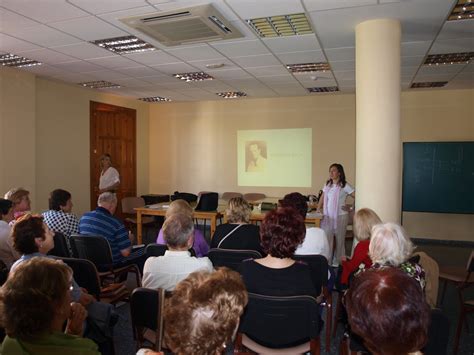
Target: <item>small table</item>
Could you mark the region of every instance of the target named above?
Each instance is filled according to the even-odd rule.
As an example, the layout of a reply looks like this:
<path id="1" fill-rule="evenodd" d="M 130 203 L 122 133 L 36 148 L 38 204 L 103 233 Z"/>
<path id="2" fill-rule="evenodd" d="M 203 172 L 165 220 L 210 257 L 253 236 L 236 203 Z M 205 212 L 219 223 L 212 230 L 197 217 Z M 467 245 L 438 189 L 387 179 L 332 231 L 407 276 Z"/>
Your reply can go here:
<path id="1" fill-rule="evenodd" d="M 166 215 L 167 208 L 163 208 L 163 204 L 157 204 L 156 207 L 145 207 L 135 208 L 137 215 L 137 244 L 142 244 L 142 215 L 162 216 Z M 210 220 L 210 229 L 211 237 L 214 233 L 216 228 L 217 223 L 217 219 L 222 217 L 221 213 L 217 211 L 193 211 L 193 219 L 201 219 Z"/>

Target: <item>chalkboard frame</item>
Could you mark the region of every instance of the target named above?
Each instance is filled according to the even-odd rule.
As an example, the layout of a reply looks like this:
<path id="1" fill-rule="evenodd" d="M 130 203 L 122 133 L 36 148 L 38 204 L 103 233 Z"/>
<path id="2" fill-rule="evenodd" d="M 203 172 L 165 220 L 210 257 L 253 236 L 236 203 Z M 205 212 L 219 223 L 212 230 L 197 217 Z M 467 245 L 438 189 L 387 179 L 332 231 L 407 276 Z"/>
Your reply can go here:
<path id="1" fill-rule="evenodd" d="M 422 149 L 422 146 L 428 147 L 436 145 L 441 147 L 452 146 L 466 147 L 468 151 L 474 151 L 474 141 L 446 141 L 444 142 L 403 142 L 402 194 L 402 212 L 420 212 L 435 213 L 458 214 L 474 214 L 474 203 L 469 204 L 469 188 L 474 190 L 474 183 L 469 187 L 469 176 L 466 180 L 466 195 L 467 207 L 462 206 L 461 208 L 451 208 L 449 203 L 446 204 L 442 203 L 443 199 L 454 195 L 448 193 L 448 194 L 441 192 L 436 195 L 437 202 L 430 205 L 425 201 L 418 199 L 416 203 L 412 202 L 414 198 L 412 195 L 408 196 L 409 191 L 413 191 L 413 185 L 408 184 L 409 178 L 407 177 L 413 178 L 413 156 L 407 157 L 407 151 L 410 149 Z M 426 190 L 416 197 L 426 198 Z M 469 163 L 466 157 L 466 163 L 463 162 L 461 166 Z M 435 198 L 432 194 L 431 199 Z M 425 206 L 419 207 L 424 204 Z M 461 184 L 461 189 L 463 188 Z"/>

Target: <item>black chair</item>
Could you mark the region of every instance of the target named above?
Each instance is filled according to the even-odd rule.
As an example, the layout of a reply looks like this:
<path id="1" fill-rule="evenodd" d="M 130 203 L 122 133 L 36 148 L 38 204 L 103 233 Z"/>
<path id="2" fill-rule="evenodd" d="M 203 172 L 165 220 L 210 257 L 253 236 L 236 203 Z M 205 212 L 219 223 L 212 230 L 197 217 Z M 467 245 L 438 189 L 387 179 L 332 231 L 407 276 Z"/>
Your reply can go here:
<path id="1" fill-rule="evenodd" d="M 199 200 L 197 205 L 195 209 L 197 211 L 213 211 L 217 210 L 218 204 L 218 193 L 216 192 L 205 192 L 201 194 L 200 195 Z"/>
<path id="2" fill-rule="evenodd" d="M 196 202 L 198 198 L 198 196 L 194 194 L 190 193 L 182 192 L 175 191 L 173 195 L 170 196 L 170 200 L 172 201 L 180 199 L 182 199 L 188 202 L 189 203 Z"/>
<path id="3" fill-rule="evenodd" d="M 163 256 L 168 248 L 168 246 L 163 244 L 159 244 L 151 243 L 146 246 L 145 252 L 147 257 L 151 257 L 152 256 L 156 257 L 159 256 Z M 193 248 L 190 248 L 188 251 L 190 252 L 191 256 L 196 256 L 196 254 Z"/>
<path id="4" fill-rule="evenodd" d="M 242 346 L 257 353 L 270 354 L 300 354 L 308 352 L 312 354 L 320 354 L 320 308 L 316 299 L 310 296 L 291 296 L 283 297 L 267 296 L 249 293 L 249 301 L 241 319 L 241 323 L 235 346 L 239 350 L 245 351 Z"/>
<path id="5" fill-rule="evenodd" d="M 119 277 L 126 277 L 129 271 L 135 274 L 136 278 L 137 287 L 141 287 L 141 281 L 140 272 L 136 264 L 132 264 L 118 267 L 114 267 L 111 249 L 109 244 L 106 238 L 100 236 L 82 235 L 72 235 L 70 241 L 71 241 L 71 245 L 78 258 L 90 260 L 96 267 L 98 271 L 100 279 L 103 281 L 112 278 L 113 282 L 117 281 Z"/>
<path id="6" fill-rule="evenodd" d="M 68 243 L 65 236 L 61 233 L 59 232 L 55 232 L 54 237 L 54 248 L 50 250 L 47 254 L 52 256 L 63 257 L 71 257 L 71 252 L 70 254 Z"/>
<path id="7" fill-rule="evenodd" d="M 317 254 L 313 254 L 309 255 L 294 255 L 292 259 L 308 264 L 311 270 L 311 276 L 316 289 L 317 290 L 321 290 L 323 296 L 320 305 L 326 308 L 326 316 L 325 325 L 326 329 L 325 342 L 326 351 L 330 352 L 332 319 L 332 293 L 328 289 L 328 263 L 325 256 Z"/>
<path id="8" fill-rule="evenodd" d="M 212 263 L 215 268 L 224 266 L 237 271 L 239 267 L 243 260 L 249 259 L 262 258 L 261 254 L 254 250 L 239 250 L 227 249 L 213 248 L 209 250 L 208 256 Z"/>
<path id="9" fill-rule="evenodd" d="M 161 351 L 163 335 L 163 317 L 165 294 L 164 289 L 158 289 L 136 288 L 132 293 L 130 303 L 130 307 L 133 331 L 135 340 L 137 341 L 137 349 L 143 347 L 144 342 L 148 341 L 154 345 L 154 351 Z"/>

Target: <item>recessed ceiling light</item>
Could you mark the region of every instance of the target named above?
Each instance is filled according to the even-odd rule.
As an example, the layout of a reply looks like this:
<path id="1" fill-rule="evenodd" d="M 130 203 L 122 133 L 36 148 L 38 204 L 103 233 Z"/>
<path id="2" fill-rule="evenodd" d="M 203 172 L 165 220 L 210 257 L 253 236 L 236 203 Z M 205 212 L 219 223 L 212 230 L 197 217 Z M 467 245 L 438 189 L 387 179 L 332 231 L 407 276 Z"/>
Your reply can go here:
<path id="1" fill-rule="evenodd" d="M 413 83 L 411 86 L 411 88 L 428 88 L 443 87 L 449 82 L 445 81 L 441 81 L 439 82 L 421 82 Z"/>
<path id="2" fill-rule="evenodd" d="M 223 63 L 215 63 L 213 64 L 208 64 L 207 63 L 206 68 L 211 69 L 216 69 L 224 67 L 226 65 Z"/>
<path id="3" fill-rule="evenodd" d="M 87 87 L 95 89 L 103 89 L 114 88 L 118 88 L 122 87 L 120 85 L 105 81 L 93 81 L 89 82 L 84 82 L 77 84 L 85 87 Z"/>
<path id="4" fill-rule="evenodd" d="M 121 36 L 123 37 L 118 37 L 93 41 L 91 43 L 108 50 L 118 54 L 124 54 L 140 52 L 156 50 L 152 45 L 134 36 Z"/>
<path id="5" fill-rule="evenodd" d="M 474 12 L 474 3 L 470 0 L 458 0 L 457 4 L 456 4 L 451 13 L 448 19 L 448 21 L 464 20 L 468 20 L 473 18 Z"/>
<path id="6" fill-rule="evenodd" d="M 157 96 L 153 96 L 155 97 L 149 97 L 139 98 L 139 100 L 147 102 L 168 102 L 173 101 L 169 98 Z"/>
<path id="7" fill-rule="evenodd" d="M 308 63 L 294 64 L 290 64 L 286 65 L 286 68 L 295 74 L 302 73 L 321 72 L 325 72 L 331 70 L 330 65 L 326 62 L 319 62 L 317 63 Z"/>
<path id="8" fill-rule="evenodd" d="M 247 94 L 243 92 L 220 92 L 222 93 L 217 93 L 215 94 L 225 99 L 233 99 L 247 96 Z"/>
<path id="9" fill-rule="evenodd" d="M 258 18 L 246 20 L 246 21 L 260 37 L 264 37 L 266 38 L 271 37 L 290 36 L 314 33 L 309 22 L 304 13 L 299 13 L 295 14 L 277 16 Z"/>
<path id="10" fill-rule="evenodd" d="M 192 72 L 190 73 L 183 73 L 173 74 L 173 76 L 181 80 L 188 82 L 196 81 L 213 80 L 214 78 L 208 74 L 203 72 Z"/>
<path id="11" fill-rule="evenodd" d="M 338 87 L 336 86 L 332 86 L 330 87 L 315 87 L 307 88 L 308 92 L 313 93 L 318 93 L 331 92 L 335 92 L 339 91 Z"/>
<path id="12" fill-rule="evenodd" d="M 458 64 L 466 64 L 474 58 L 474 52 L 465 52 L 463 53 L 456 53 L 436 54 L 428 55 L 423 65 L 435 65 Z"/>
<path id="13" fill-rule="evenodd" d="M 42 63 L 35 60 L 30 59 L 13 54 L 7 53 L 8 54 L 0 55 L 0 63 L 2 66 L 17 67 L 17 68 L 24 67 L 28 67 L 33 66 L 42 65 Z"/>

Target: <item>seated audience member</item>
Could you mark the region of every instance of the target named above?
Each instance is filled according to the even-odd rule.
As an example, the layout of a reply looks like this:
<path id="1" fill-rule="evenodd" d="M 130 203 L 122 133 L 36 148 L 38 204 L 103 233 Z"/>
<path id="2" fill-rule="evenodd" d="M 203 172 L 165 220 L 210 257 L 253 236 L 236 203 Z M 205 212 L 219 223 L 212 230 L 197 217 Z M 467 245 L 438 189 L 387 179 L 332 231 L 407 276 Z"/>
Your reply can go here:
<path id="1" fill-rule="evenodd" d="M 211 241 L 211 248 L 235 249 L 248 250 L 254 250 L 262 253 L 262 249 L 260 243 L 259 226 L 249 223 L 252 208 L 247 201 L 240 197 L 236 197 L 229 200 L 226 210 L 227 223 L 218 225 Z"/>
<path id="2" fill-rule="evenodd" d="M 353 332 L 362 337 L 365 346 L 375 355 L 395 355 L 420 354 L 419 350 L 426 344 L 428 337 L 428 330 L 430 319 L 430 309 L 417 282 L 405 273 L 395 268 L 369 269 L 354 279 L 349 290 L 346 295 L 345 301 L 349 323 Z"/>
<path id="3" fill-rule="evenodd" d="M 165 290 L 172 291 L 178 283 L 184 279 L 192 272 L 199 270 L 213 271 L 213 267 L 211 261 L 206 257 L 199 258 L 191 256 L 188 250 L 193 245 L 193 238 L 194 224 L 191 216 L 187 214 L 173 214 L 166 219 L 163 225 L 163 233 L 168 249 L 163 256 L 155 257 L 149 257 L 145 264 L 142 283 L 144 287 L 156 289 L 157 288 L 164 288 Z"/>
<path id="4" fill-rule="evenodd" d="M 10 269 L 12 265 L 20 256 L 13 247 L 13 241 L 11 237 L 12 228 L 9 224 L 13 219 L 12 201 L 5 199 L 0 199 L 0 259 L 4 262 L 8 269 Z"/>
<path id="5" fill-rule="evenodd" d="M 354 237 L 358 242 L 354 250 L 352 258 L 349 259 L 344 256 L 342 258 L 342 269 L 341 284 L 346 285 L 349 283 L 349 276 L 353 273 L 358 270 L 360 264 L 364 264 L 364 266 L 368 268 L 372 266 L 372 262 L 368 254 L 370 241 L 371 231 L 374 226 L 382 223 L 382 222 L 376 213 L 372 210 L 368 208 L 358 209 L 354 216 L 353 227 Z"/>
<path id="6" fill-rule="evenodd" d="M 328 261 L 330 260 L 331 254 L 327 237 L 323 229 L 316 227 L 306 228 L 306 234 L 302 243 L 296 250 L 294 254 L 301 255 L 317 254 L 325 256 Z M 305 220 L 308 208 L 306 199 L 303 195 L 297 192 L 287 194 L 280 202 L 281 207 L 291 207 L 298 211 Z"/>
<path id="7" fill-rule="evenodd" d="M 101 236 L 107 239 L 111 249 L 114 266 L 118 267 L 127 265 L 136 264 L 142 273 L 144 263 L 146 259 L 144 252 L 144 248 L 137 249 L 132 252 L 131 242 L 129 237 L 129 233 L 122 222 L 114 216 L 117 206 L 117 199 L 115 194 L 110 192 L 104 192 L 99 197 L 97 202 L 98 206 L 95 210 L 84 214 L 79 221 L 79 231 L 81 235 Z"/>
<path id="8" fill-rule="evenodd" d="M 226 268 L 221 268 L 214 272 L 195 272 L 179 283 L 167 303 L 164 311 L 165 333 L 165 343 L 176 355 L 216 355 L 223 354 L 227 343 L 232 342 L 237 330 L 242 313 L 247 303 L 247 293 L 240 277 L 237 273 Z M 141 349 L 138 354 L 163 354 L 149 350 Z"/>
<path id="9" fill-rule="evenodd" d="M 180 199 L 170 202 L 169 207 L 166 212 L 165 218 L 177 213 L 181 213 L 188 214 L 192 219 L 193 214 L 193 210 L 187 201 Z M 202 257 L 207 255 L 209 250 L 209 246 L 204 237 L 203 233 L 198 229 L 194 229 L 194 237 L 192 247 L 198 257 Z M 163 235 L 163 229 L 161 229 L 157 237 L 156 244 L 166 244 Z"/>
<path id="10" fill-rule="evenodd" d="M 309 265 L 291 259 L 297 247 L 301 244 L 305 235 L 305 225 L 301 214 L 292 208 L 279 208 L 267 213 L 260 227 L 261 244 L 263 251 L 267 256 L 257 260 L 252 259 L 242 262 L 240 271 L 248 292 L 265 295 L 276 296 L 308 295 L 318 297 L 322 290 L 316 290 L 311 277 Z"/>
<path id="11" fill-rule="evenodd" d="M 400 269 L 419 282 L 420 286 L 424 290 L 426 282 L 425 279 L 425 273 L 423 269 L 419 264 L 409 261 L 409 259 L 412 255 L 414 247 L 410 239 L 404 230 L 400 225 L 393 223 L 387 223 L 373 226 L 369 248 L 369 255 L 372 261 L 372 268 L 380 269 L 378 268 L 392 267 Z"/>
<path id="12" fill-rule="evenodd" d="M 57 189 L 51 192 L 49 200 L 49 210 L 43 213 L 44 222 L 48 225 L 49 228 L 55 232 L 59 232 L 66 236 L 68 240 L 71 235 L 79 232 L 79 220 L 75 215 L 71 213 L 73 205 L 71 198 L 71 194 L 67 191 L 61 189 Z"/>
<path id="13" fill-rule="evenodd" d="M 15 220 L 25 214 L 29 213 L 31 206 L 31 202 L 29 196 L 29 191 L 26 190 L 20 187 L 21 188 L 16 188 L 12 189 L 5 194 L 5 198 L 13 202 L 13 215 Z"/>
<path id="14" fill-rule="evenodd" d="M 57 354 L 80 355 L 99 355 L 96 344 L 92 341 L 81 337 L 83 333 L 83 326 L 87 313 L 82 305 L 72 302 L 70 292 L 72 277 L 72 272 L 70 268 L 60 261 L 43 258 L 34 258 L 19 265 L 0 290 L 0 311 L 2 323 L 6 330 L 7 335 L 3 342 L 0 353 L 6 354 L 44 354 L 53 355 Z M 63 333 L 64 322 L 67 321 L 66 329 Z"/>

